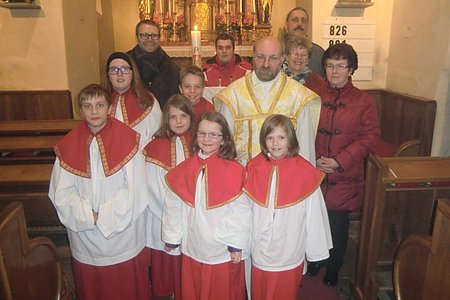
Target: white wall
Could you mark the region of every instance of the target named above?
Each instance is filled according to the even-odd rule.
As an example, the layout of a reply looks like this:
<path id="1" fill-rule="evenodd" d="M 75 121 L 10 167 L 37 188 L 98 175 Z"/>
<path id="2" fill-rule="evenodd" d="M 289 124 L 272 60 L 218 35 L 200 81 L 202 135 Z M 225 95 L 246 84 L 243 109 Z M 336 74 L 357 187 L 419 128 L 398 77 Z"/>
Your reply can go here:
<path id="1" fill-rule="evenodd" d="M 390 44 L 390 32 L 392 9 L 392 1 L 373 1 L 376 3 L 372 6 L 364 9 L 357 8 L 347 9 L 335 9 L 336 0 L 322 0 L 320 1 L 313 1 L 313 9 L 314 15 L 312 33 L 313 41 L 321 45 L 321 39 L 323 35 L 323 21 L 328 18 L 333 17 L 349 17 L 362 18 L 374 20 L 376 24 L 375 43 L 373 67 L 373 77 L 372 81 L 354 81 L 355 85 L 362 89 L 381 88 L 385 88 L 386 82 L 387 63 Z"/>
<path id="2" fill-rule="evenodd" d="M 41 10 L 28 9 L 11 9 L 0 8 L 0 89 L 21 90 L 46 90 L 68 89 L 68 81 L 66 61 L 65 39 L 61 1 L 53 0 L 40 0 Z"/>
<path id="3" fill-rule="evenodd" d="M 394 6 L 394 16 L 391 28 L 391 43 L 386 87 L 393 90 L 437 100 L 437 115 L 433 142 L 432 155 L 450 155 L 450 132 L 448 128 L 450 124 L 450 91 L 449 87 L 450 53 L 450 1 L 446 0 L 424 1 L 415 1 L 413 6 L 409 0 L 396 0 Z"/>

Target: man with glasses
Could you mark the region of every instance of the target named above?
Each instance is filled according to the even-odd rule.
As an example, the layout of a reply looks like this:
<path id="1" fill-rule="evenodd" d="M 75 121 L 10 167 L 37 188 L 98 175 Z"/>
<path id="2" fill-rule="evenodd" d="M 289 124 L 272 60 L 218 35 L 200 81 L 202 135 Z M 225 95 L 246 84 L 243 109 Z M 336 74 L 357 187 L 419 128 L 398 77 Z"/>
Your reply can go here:
<path id="1" fill-rule="evenodd" d="M 150 20 L 141 20 L 136 26 L 135 32 L 138 44 L 131 50 L 127 53 L 133 58 L 137 65 L 141 79 L 145 87 L 154 94 L 162 109 L 170 96 L 179 93 L 178 84 L 179 86 L 179 68 L 176 64 L 172 62 L 170 58 L 167 54 L 160 46 L 160 30 L 158 24 Z"/>
<path id="2" fill-rule="evenodd" d="M 305 9 L 301 7 L 296 7 L 287 14 L 285 23 L 284 32 L 282 37 L 285 44 L 287 37 L 292 36 L 303 37 L 308 38 L 309 15 Z M 321 59 L 324 52 L 324 49 L 318 45 L 312 42 L 311 53 L 309 58 L 309 62 L 308 67 L 314 72 L 325 78 L 325 73 L 321 64 Z"/>
<path id="3" fill-rule="evenodd" d="M 206 61 L 202 68 L 205 74 L 205 82 L 207 87 L 227 86 L 234 81 L 244 76 L 248 72 L 252 70 L 251 64 L 244 60 L 237 54 L 235 54 L 235 42 L 233 37 L 226 33 L 224 33 L 217 36 L 215 43 L 216 55 L 212 58 Z"/>
<path id="4" fill-rule="evenodd" d="M 218 94 L 214 99 L 216 110 L 220 111 L 226 118 L 231 127 L 236 144 L 239 161 L 244 164 L 260 152 L 259 135 L 261 125 L 268 116 L 274 114 L 281 114 L 290 118 L 294 125 L 300 146 L 300 154 L 315 165 L 315 153 L 314 144 L 320 113 L 320 99 L 317 94 L 306 88 L 280 71 L 284 57 L 280 41 L 273 37 L 263 37 L 256 42 L 253 48 L 253 72 L 234 82 Z"/>

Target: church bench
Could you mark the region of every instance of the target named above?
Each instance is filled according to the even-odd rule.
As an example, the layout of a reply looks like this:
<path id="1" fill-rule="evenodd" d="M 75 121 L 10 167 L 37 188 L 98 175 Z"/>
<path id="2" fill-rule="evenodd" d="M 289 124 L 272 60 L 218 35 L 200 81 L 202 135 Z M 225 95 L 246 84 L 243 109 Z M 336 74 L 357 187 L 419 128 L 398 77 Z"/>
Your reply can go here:
<path id="1" fill-rule="evenodd" d="M 30 235 L 35 236 L 43 235 L 52 239 L 55 243 L 60 244 L 66 242 L 65 229 L 59 221 L 56 211 L 48 197 L 48 193 L 49 185 L 53 164 L 21 164 L 17 165 L 0 165 L 0 209 L 13 202 L 19 201 L 23 205 Z"/>
<path id="2" fill-rule="evenodd" d="M 22 162 L 29 163 L 47 161 L 45 162 L 51 163 L 55 160 L 55 156 L 53 148 L 59 140 L 64 137 L 61 135 L 45 135 L 41 136 L 0 136 L 0 164 Z"/>
<path id="3" fill-rule="evenodd" d="M 399 156 L 429 156 L 431 152 L 436 111 L 436 101 L 420 97 L 409 95 L 388 90 L 378 89 L 376 90 L 366 90 L 373 98 L 376 104 L 380 121 L 382 145 L 377 145 L 380 147 L 375 152 L 383 156 L 389 156 L 379 152 L 382 151 Z M 403 153 L 395 153 L 402 148 Z M 385 149 L 391 145 L 393 149 Z"/>
<path id="4" fill-rule="evenodd" d="M 0 121 L 0 136 L 12 136 L 19 135 L 23 136 L 38 135 L 64 135 L 72 129 L 81 122 L 80 120 L 66 119 L 60 119 L 56 120 L 27 120 L 5 121 Z"/>
<path id="5" fill-rule="evenodd" d="M 430 156 L 432 144 L 436 111 L 436 101 L 429 99 L 404 94 L 388 90 L 379 89 L 366 90 L 372 96 L 375 102 L 380 120 L 381 138 L 377 144 L 374 152 L 378 155 L 383 157 L 414 156 Z M 358 232 L 361 220 L 361 211 L 350 212 L 350 225 L 354 232 Z"/>
<path id="6" fill-rule="evenodd" d="M 34 120 L 71 119 L 73 118 L 72 101 L 70 90 L 37 90 L 33 91 L 29 90 L 0 90 L 0 121 L 11 120 Z"/>

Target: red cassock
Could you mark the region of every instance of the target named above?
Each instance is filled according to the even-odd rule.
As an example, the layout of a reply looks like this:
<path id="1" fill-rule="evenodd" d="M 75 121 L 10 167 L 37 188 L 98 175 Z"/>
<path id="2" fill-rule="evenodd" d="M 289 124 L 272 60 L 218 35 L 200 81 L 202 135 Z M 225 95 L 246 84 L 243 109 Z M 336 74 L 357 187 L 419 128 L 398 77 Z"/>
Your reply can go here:
<path id="1" fill-rule="evenodd" d="M 238 162 L 222 159 L 216 153 L 205 159 L 195 155 L 186 160 L 168 173 L 165 179 L 171 191 L 179 197 L 184 204 L 184 209 L 188 210 L 188 228 L 182 230 L 186 232 L 191 231 L 191 236 L 195 235 L 197 237 L 207 232 L 214 233 L 216 228 L 212 221 L 215 217 L 210 217 L 216 212 L 226 212 L 226 208 L 233 204 L 241 196 L 244 177 L 244 169 Z M 182 246 L 182 299 L 245 299 L 245 285 L 243 261 L 236 264 L 231 262 L 226 244 L 218 241 L 211 237 L 200 238 L 205 244 L 190 243 L 189 239 L 183 238 Z M 198 212 L 199 202 L 197 184 L 200 175 L 205 185 L 205 199 L 199 199 L 205 202 L 205 211 Z M 208 229 L 199 231 L 192 223 L 196 223 L 198 219 L 208 220 Z M 200 257 L 195 257 L 197 253 L 201 253 L 207 251 L 210 258 Z M 217 255 L 212 248 L 219 249 Z M 164 218 L 163 220 L 163 238 L 164 234 Z M 208 245 L 212 245 L 210 249 Z"/>
<path id="2" fill-rule="evenodd" d="M 68 172 L 85 179 L 92 179 L 90 160 L 94 154 L 90 152 L 90 145 L 95 137 L 99 149 L 97 153 L 100 157 L 104 174 L 107 178 L 117 173 L 137 155 L 139 142 L 139 134 L 121 122 L 109 116 L 107 122 L 103 128 L 95 134 L 90 130 L 86 121 L 81 123 L 64 137 L 55 147 L 55 152 L 60 162 L 60 166 Z M 149 295 L 147 270 L 144 266 L 147 262 L 147 255 L 145 248 L 132 258 L 117 263 L 101 265 L 80 262 L 76 258 L 72 258 L 72 264 L 78 299 L 82 300 L 115 299 L 120 300 L 125 298 L 132 299 L 148 299 Z M 71 252 L 75 246 L 84 249 L 93 258 L 99 259 L 89 247 L 101 249 L 103 245 L 102 241 L 93 240 L 92 236 L 85 239 L 76 239 L 87 242 L 81 246 L 71 244 Z M 68 229 L 69 233 L 73 235 L 79 234 L 84 236 L 82 231 L 75 233 Z"/>
<path id="3" fill-rule="evenodd" d="M 296 209 L 290 214 L 285 214 L 281 219 L 276 217 L 280 212 L 293 209 L 308 198 L 311 194 L 317 191 L 324 175 L 299 155 L 292 157 L 275 160 L 266 157 L 261 153 L 247 163 L 247 177 L 244 187 L 244 191 L 256 204 L 253 210 L 254 216 L 253 227 L 257 227 L 261 234 L 253 235 L 252 245 L 253 259 L 251 282 L 251 293 L 253 299 L 296 299 L 302 278 L 303 268 L 304 263 L 302 262 L 304 255 L 297 256 L 291 253 L 302 253 L 302 249 L 293 246 L 286 240 L 295 240 L 297 235 L 306 230 L 302 227 L 297 234 L 293 228 L 297 228 L 299 223 L 293 218 L 303 218 L 295 213 Z M 258 240 L 267 238 L 263 236 L 268 225 L 262 226 L 267 222 L 259 218 L 261 212 L 265 215 L 273 214 L 271 227 L 270 240 L 276 240 L 277 243 L 260 243 Z M 294 257 L 291 261 L 282 261 L 287 257 Z M 262 260 L 260 256 L 268 256 Z M 279 227 L 280 221 L 284 227 Z"/>
<path id="4" fill-rule="evenodd" d="M 152 248 L 147 245 L 151 257 L 149 267 L 151 267 L 151 287 L 153 296 L 164 297 L 173 294 L 175 299 L 181 299 L 181 255 L 170 255 L 161 250 Z M 142 150 L 147 163 L 151 163 L 160 167 L 168 171 L 174 168 L 177 163 L 176 150 L 176 138 L 178 137 L 183 145 L 184 157 L 188 158 L 191 154 L 191 144 L 192 136 L 189 131 L 180 136 L 174 136 L 170 139 L 164 138 L 155 138 Z M 155 180 L 150 177 L 149 180 Z"/>

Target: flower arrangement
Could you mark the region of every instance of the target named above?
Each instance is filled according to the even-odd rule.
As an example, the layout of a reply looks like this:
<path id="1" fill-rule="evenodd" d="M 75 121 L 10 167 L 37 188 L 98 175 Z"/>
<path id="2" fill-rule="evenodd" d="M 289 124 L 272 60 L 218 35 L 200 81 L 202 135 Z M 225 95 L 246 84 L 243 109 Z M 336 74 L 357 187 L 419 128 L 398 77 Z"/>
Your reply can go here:
<path id="1" fill-rule="evenodd" d="M 230 25 L 232 30 L 234 31 L 238 31 L 240 30 L 239 17 L 239 16 L 232 14 L 230 17 Z"/>
<path id="2" fill-rule="evenodd" d="M 161 21 L 161 14 L 159 13 L 155 13 L 152 20 L 157 24 L 159 24 Z"/>
<path id="3" fill-rule="evenodd" d="M 172 24 L 172 18 L 169 13 L 167 13 L 164 18 L 163 23 L 166 25 Z"/>
<path id="4" fill-rule="evenodd" d="M 184 41 L 186 38 L 186 27 L 184 21 L 184 15 L 180 14 L 176 16 L 176 34 L 177 34 L 180 41 Z"/>
<path id="5" fill-rule="evenodd" d="M 216 30 L 218 34 L 226 32 L 226 20 L 224 15 L 222 14 L 217 14 L 215 18 L 216 26 Z"/>

